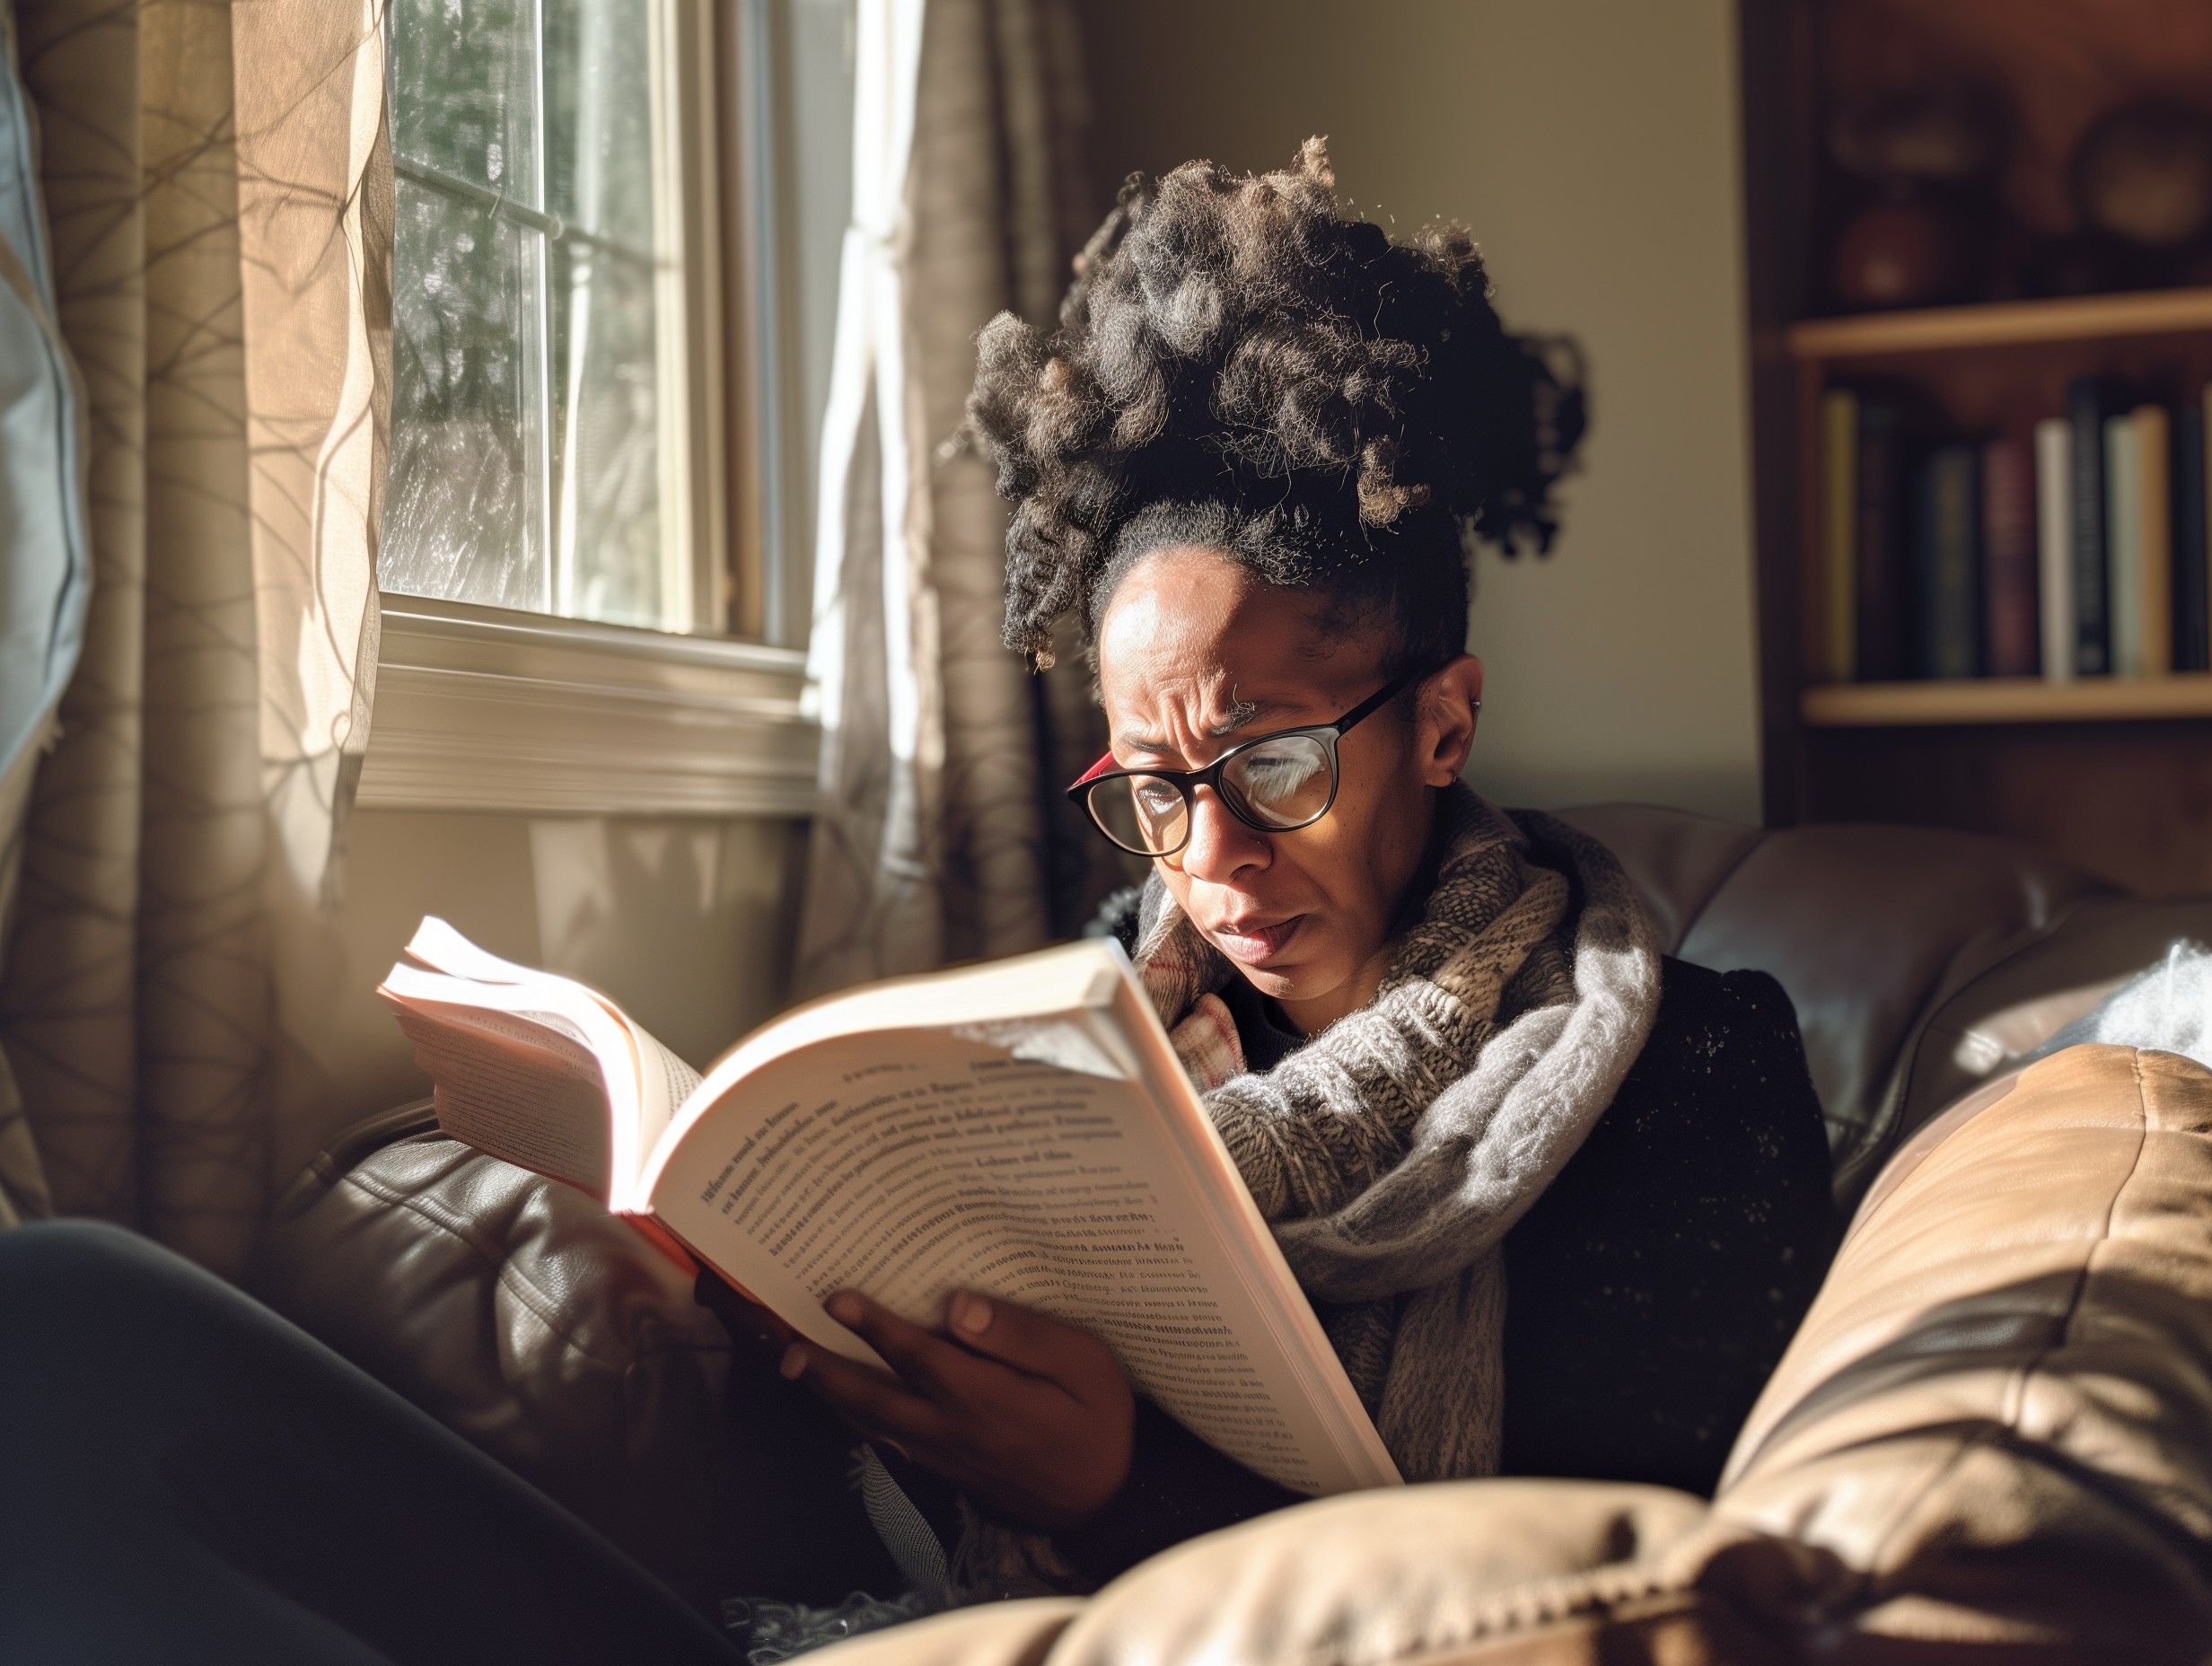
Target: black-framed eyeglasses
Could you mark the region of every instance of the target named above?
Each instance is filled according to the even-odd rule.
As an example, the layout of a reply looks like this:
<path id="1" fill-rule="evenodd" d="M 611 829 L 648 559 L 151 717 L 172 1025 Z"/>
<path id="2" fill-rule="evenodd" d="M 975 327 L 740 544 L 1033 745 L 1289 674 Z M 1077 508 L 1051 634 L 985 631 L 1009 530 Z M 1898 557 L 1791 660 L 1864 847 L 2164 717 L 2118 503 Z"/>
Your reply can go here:
<path id="1" fill-rule="evenodd" d="M 1209 785 L 1240 822 L 1267 834 L 1296 830 L 1319 821 L 1332 807 L 1339 787 L 1338 744 L 1342 736 L 1423 675 L 1411 671 L 1400 675 L 1333 723 L 1275 732 L 1234 746 L 1201 770 L 1117 769 L 1110 753 L 1067 789 L 1068 797 L 1082 803 L 1101 830 L 1122 850 L 1149 857 L 1172 855 L 1189 844 L 1197 788 Z"/>

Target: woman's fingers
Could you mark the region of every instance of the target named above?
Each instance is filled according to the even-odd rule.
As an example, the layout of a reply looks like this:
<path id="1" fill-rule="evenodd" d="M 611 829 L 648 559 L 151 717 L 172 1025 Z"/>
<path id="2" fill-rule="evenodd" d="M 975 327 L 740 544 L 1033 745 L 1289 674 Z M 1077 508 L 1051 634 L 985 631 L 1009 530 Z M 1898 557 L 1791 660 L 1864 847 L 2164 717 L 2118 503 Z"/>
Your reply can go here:
<path id="1" fill-rule="evenodd" d="M 1031 1308 L 964 1290 L 952 1293 L 946 1304 L 946 1328 L 964 1347 L 1060 1386 L 1081 1401 L 1091 1403 L 1098 1394 L 1120 1389 L 1124 1380 L 1110 1351 L 1087 1331 Z"/>
<path id="2" fill-rule="evenodd" d="M 824 1304 L 830 1316 L 868 1342 L 907 1382 L 932 1397 L 944 1392 L 950 1379 L 959 1378 L 964 1359 L 961 1351 L 926 1329 L 906 1320 L 874 1301 L 850 1290 L 834 1293 Z"/>
<path id="3" fill-rule="evenodd" d="M 1042 1313 L 972 1292 L 958 1292 L 946 1306 L 945 1334 L 932 1333 L 851 1291 L 830 1296 L 825 1311 L 871 1344 L 899 1375 L 856 1363 L 812 1343 L 794 1342 L 785 1355 L 785 1373 L 803 1380 L 864 1436 L 894 1443 L 913 1460 L 1021 1520 L 1049 1528 L 1086 1520 L 1120 1487 L 1128 1473 L 1134 1409 L 1132 1394 L 1110 1349 L 1083 1331 Z"/>
<path id="4" fill-rule="evenodd" d="M 932 1446 L 944 1438 L 946 1419 L 939 1407 L 891 1377 L 811 1344 L 794 1341 L 786 1351 L 781 1369 L 786 1376 L 803 1381 L 843 1416 L 867 1433 L 924 1447 Z"/>

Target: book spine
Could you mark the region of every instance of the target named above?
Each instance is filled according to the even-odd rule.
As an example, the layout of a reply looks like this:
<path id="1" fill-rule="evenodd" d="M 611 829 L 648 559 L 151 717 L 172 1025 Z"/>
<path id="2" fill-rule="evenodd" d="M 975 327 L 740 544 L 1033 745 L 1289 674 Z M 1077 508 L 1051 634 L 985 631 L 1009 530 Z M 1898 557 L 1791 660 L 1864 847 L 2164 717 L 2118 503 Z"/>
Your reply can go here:
<path id="1" fill-rule="evenodd" d="M 1903 676 L 1907 662 L 1904 636 L 1905 513 L 1901 425 L 1898 410 L 1890 405 L 1861 401 L 1857 455 L 1856 632 L 1858 680 L 1865 681 L 1892 681 Z"/>
<path id="2" fill-rule="evenodd" d="M 1824 658 L 1821 670 L 1824 680 L 1840 683 L 1853 680 L 1858 661 L 1856 624 L 1857 470 L 1859 408 L 1856 393 L 1841 389 L 1829 390 L 1822 399 L 1823 463 L 1822 630 Z"/>
<path id="3" fill-rule="evenodd" d="M 1987 443 L 1981 459 L 1982 589 L 1984 601 L 1984 640 L 1988 673 L 1998 677 L 2034 677 L 2039 671 L 2037 505 L 2035 461 L 2028 441 L 2011 435 Z"/>
<path id="4" fill-rule="evenodd" d="M 2212 671 L 2212 583 L 2208 583 L 2208 529 L 2212 518 L 2208 513 L 2207 425 L 2206 403 L 2212 400 L 2212 385 L 2208 385 L 2203 399 L 2184 405 L 2177 416 L 2173 451 L 2173 561 L 2172 588 L 2174 619 L 2173 663 L 2177 671 Z"/>
<path id="5" fill-rule="evenodd" d="M 2071 424 L 2059 417 L 2038 422 L 2034 437 L 2036 467 L 2037 528 L 2042 676 L 2051 681 L 2069 681 L 2074 674 L 2076 638 L 2073 611 L 2074 584 L 2071 493 Z"/>
<path id="6" fill-rule="evenodd" d="M 2141 675 L 2162 678 L 2172 671 L 2172 548 L 2170 521 L 2170 485 L 2171 423 L 2164 407 L 2145 404 L 2131 413 L 2136 475 L 2133 564 L 2137 574 Z"/>
<path id="7" fill-rule="evenodd" d="M 1978 498 L 1976 447 L 1952 443 L 1932 451 L 1916 480 L 1914 536 L 1918 607 L 1914 631 L 1916 671 L 1921 677 L 1938 680 L 1969 679 L 1979 670 L 1977 526 Z"/>
<path id="8" fill-rule="evenodd" d="M 2139 556 L 2139 473 L 2137 464 L 2137 434 L 2131 416 L 2109 416 L 2102 425 L 2105 506 L 2103 543 L 2106 577 L 2106 622 L 2110 670 L 2114 676 L 2133 678 L 2144 675 L 2143 636 L 2143 604 Z"/>
<path id="9" fill-rule="evenodd" d="M 2073 571 L 2074 668 L 2079 675 L 2103 675 L 2110 668 L 2107 594 L 2103 421 L 2104 393 L 2100 381 L 2085 377 L 2069 383 L 2067 391 L 2070 470 L 2069 493 Z"/>

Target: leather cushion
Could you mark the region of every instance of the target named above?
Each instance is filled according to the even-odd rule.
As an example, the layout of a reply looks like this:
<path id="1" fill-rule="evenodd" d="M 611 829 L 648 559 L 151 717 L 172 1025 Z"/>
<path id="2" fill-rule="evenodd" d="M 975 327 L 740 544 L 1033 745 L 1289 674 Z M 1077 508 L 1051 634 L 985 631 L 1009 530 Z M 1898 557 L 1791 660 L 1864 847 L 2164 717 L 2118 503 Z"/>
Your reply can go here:
<path id="1" fill-rule="evenodd" d="M 1775 975 L 1795 1004 L 1812 1074 L 1830 1126 L 1839 1200 L 1852 1202 L 1899 1138 L 1903 1086 L 1926 1020 L 1975 979 L 2051 933 L 2080 905 L 2096 899 L 2127 912 L 2142 908 L 2067 862 L 2019 843 L 1943 829 L 1871 825 L 1813 825 L 1768 832 L 1650 805 L 1598 805 L 1561 812 L 1564 818 L 1609 845 L 1646 895 L 1681 958 L 1717 970 L 1760 969 Z M 1972 1083 L 1962 1077 L 1920 1104 L 1925 1112 Z M 2064 978 L 2063 959 L 2042 963 L 2044 978 Z"/>
<path id="2" fill-rule="evenodd" d="M 265 1302 L 591 1522 L 703 1609 L 727 1595 L 732 1569 L 747 1565 L 750 1545 L 721 1409 L 731 1346 L 717 1319 L 694 1302 L 692 1277 L 592 1198 L 437 1136 L 425 1100 L 364 1123 L 313 1162 L 276 1208 L 247 1284 Z"/>
<path id="3" fill-rule="evenodd" d="M 2212 899 L 2148 900 L 2127 897 L 2090 896 L 2068 911 L 2056 929 L 1966 985 L 1932 1013 L 1909 1069 L 1897 1120 L 1896 1137 L 1908 1138 L 1938 1111 L 2036 1048 L 2163 955 L 2177 939 L 2212 943 Z"/>
<path id="4" fill-rule="evenodd" d="M 1541 1632 L 1602 1610 L 1670 1598 L 1658 1560 L 1702 1524 L 1704 1502 L 1668 1489 L 1580 1481 L 1480 1480 L 1380 1490 L 1307 1504 L 1209 1537 L 1154 1558 L 1105 1588 L 1050 1651 L 1053 1666 L 1167 1662 L 1248 1662 L 1418 1660 Z"/>
<path id="5" fill-rule="evenodd" d="M 2025 1068 L 1870 1202 L 1838 1254 L 1827 1283 L 1737 1442 L 1715 1513 L 1743 1532 L 1791 1535 L 1849 1574 L 1827 1600 L 1826 1624 L 1865 1635 L 1951 1635 L 1994 1643 L 2061 1637 L 2112 1658 L 2198 1659 L 2212 1647 L 2212 1073 L 2176 1056 L 2123 1048 L 2081 1046 Z"/>

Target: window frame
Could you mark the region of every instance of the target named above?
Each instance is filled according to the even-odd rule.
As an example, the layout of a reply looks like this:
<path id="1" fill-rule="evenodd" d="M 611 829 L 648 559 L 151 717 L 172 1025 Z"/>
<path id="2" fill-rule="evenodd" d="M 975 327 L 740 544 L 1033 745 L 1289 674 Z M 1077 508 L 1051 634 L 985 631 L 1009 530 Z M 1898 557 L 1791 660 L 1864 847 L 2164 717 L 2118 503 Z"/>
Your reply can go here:
<path id="1" fill-rule="evenodd" d="M 388 594 L 384 596 L 374 717 L 356 802 L 361 809 L 467 811 L 496 813 L 804 818 L 816 804 L 820 731 L 804 701 L 804 655 L 794 649 L 703 636 L 683 636 L 433 599 Z"/>
<path id="2" fill-rule="evenodd" d="M 663 539 L 688 554 L 691 631 L 658 630 L 386 592 L 370 741 L 356 801 L 361 808 L 536 813 L 803 817 L 814 807 L 819 729 L 804 703 L 808 606 L 790 580 L 801 553 L 785 548 L 778 511 L 796 489 L 790 451 L 771 443 L 798 405 L 777 361 L 777 224 L 780 164 L 771 118 L 775 52 L 767 0 L 739 0 L 734 7 L 654 0 L 656 269 L 674 306 L 657 306 L 656 356 L 662 368 L 662 503 L 681 523 Z M 550 235 L 586 235 L 478 185 L 393 158 L 395 173 L 474 201 L 537 232 L 544 268 Z M 540 285 L 541 313 L 550 313 L 549 269 Z"/>

